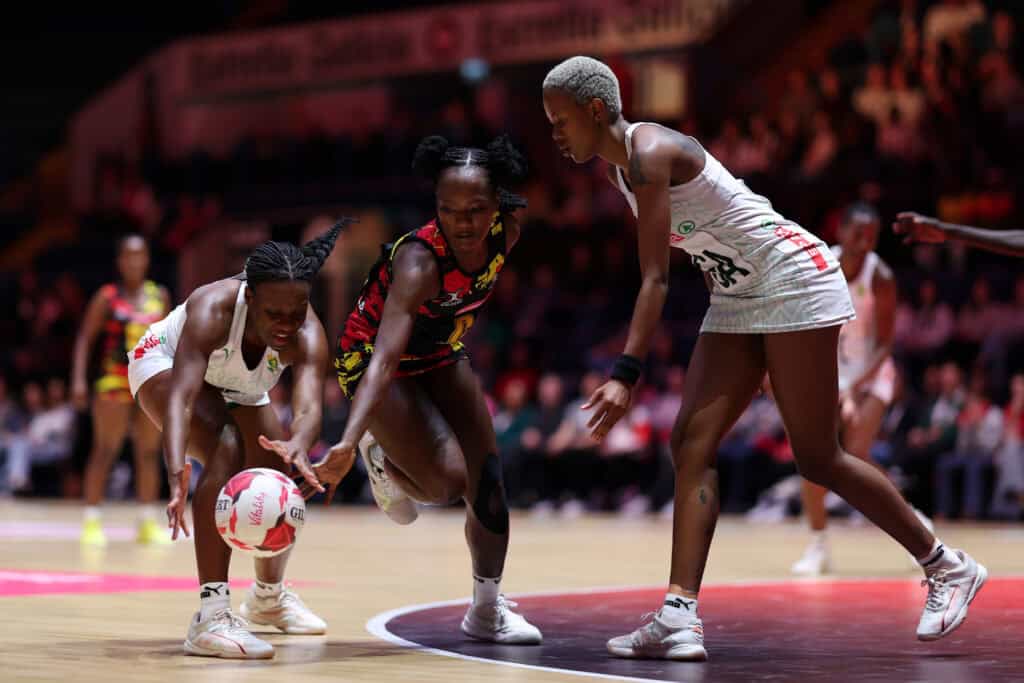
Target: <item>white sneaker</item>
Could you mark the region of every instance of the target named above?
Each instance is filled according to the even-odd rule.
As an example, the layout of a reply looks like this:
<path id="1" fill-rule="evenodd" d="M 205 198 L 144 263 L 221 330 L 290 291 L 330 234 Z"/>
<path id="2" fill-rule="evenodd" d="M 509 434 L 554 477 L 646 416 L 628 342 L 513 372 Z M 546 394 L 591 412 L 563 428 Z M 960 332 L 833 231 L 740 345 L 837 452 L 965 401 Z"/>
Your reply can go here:
<path id="1" fill-rule="evenodd" d="M 318 635 L 326 633 L 327 623 L 311 611 L 293 591 L 285 588 L 279 595 L 271 598 L 260 598 L 255 595 L 254 589 L 250 589 L 240 608 L 241 615 L 250 622 L 254 624 L 273 626 L 288 634 L 299 635 Z"/>
<path id="2" fill-rule="evenodd" d="M 531 506 L 529 511 L 531 516 L 535 518 L 547 519 L 553 516 L 555 512 L 555 508 L 553 503 L 546 500 L 542 500 Z"/>
<path id="3" fill-rule="evenodd" d="M 662 622 L 660 612 L 645 615 L 644 619 L 652 619 L 630 634 L 609 639 L 606 646 L 609 653 L 618 657 L 664 659 L 690 661 L 702 661 L 707 659 L 707 653 L 704 647 L 703 627 L 701 619 L 695 618 L 689 623 L 681 627 L 672 627 Z"/>
<path id="4" fill-rule="evenodd" d="M 565 502 L 560 509 L 560 516 L 564 519 L 576 519 L 584 515 L 586 511 L 586 506 L 579 500 L 574 498 Z"/>
<path id="5" fill-rule="evenodd" d="M 274 649 L 272 645 L 253 636 L 247 629 L 245 620 L 233 614 L 229 607 L 216 613 L 205 621 L 200 621 L 200 612 L 195 614 L 189 627 L 184 645 L 185 654 L 201 656 L 241 659 L 268 659 L 274 657 Z"/>
<path id="6" fill-rule="evenodd" d="M 830 554 L 827 543 L 816 541 L 812 541 L 807 547 L 800 559 L 793 564 L 791 568 L 791 572 L 796 575 L 805 576 L 818 576 L 831 572 L 831 563 Z"/>
<path id="7" fill-rule="evenodd" d="M 412 523 L 418 516 L 417 504 L 389 478 L 384 467 L 384 452 L 370 432 L 366 431 L 360 440 L 357 449 L 362 459 L 370 481 L 372 494 L 377 505 L 387 516 L 398 524 L 405 525 Z"/>
<path id="8" fill-rule="evenodd" d="M 928 530 L 934 534 L 934 529 L 935 529 L 933 521 L 917 508 L 912 508 L 914 513 L 920 521 Z M 912 554 L 908 552 L 907 555 L 912 566 L 916 570 L 920 570 L 920 564 L 917 559 Z"/>
<path id="9" fill-rule="evenodd" d="M 918 639 L 924 641 L 936 640 L 947 635 L 959 627 L 966 617 L 969 605 L 987 579 L 987 569 L 964 552 L 956 549 L 955 554 L 962 560 L 959 566 L 951 567 L 947 565 L 925 569 L 926 577 L 921 584 L 929 587 L 925 606 L 917 630 Z"/>
<path id="10" fill-rule="evenodd" d="M 467 611 L 461 624 L 461 631 L 472 638 L 508 645 L 534 645 L 542 643 L 542 635 L 539 629 L 530 623 L 522 616 L 512 611 L 512 608 L 517 607 L 517 603 L 507 600 L 503 595 L 499 595 L 497 601 L 490 605 L 471 605 Z"/>

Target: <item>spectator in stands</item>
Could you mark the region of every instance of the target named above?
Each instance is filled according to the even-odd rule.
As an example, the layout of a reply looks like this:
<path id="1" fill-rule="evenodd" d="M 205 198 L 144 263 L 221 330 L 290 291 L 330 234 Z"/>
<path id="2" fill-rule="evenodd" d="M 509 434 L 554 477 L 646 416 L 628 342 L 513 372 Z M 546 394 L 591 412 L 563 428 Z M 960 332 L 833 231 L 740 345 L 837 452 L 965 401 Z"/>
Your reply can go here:
<path id="1" fill-rule="evenodd" d="M 975 359 L 986 337 L 1002 326 L 1005 313 L 1003 307 L 991 300 L 990 281 L 982 274 L 975 278 L 971 287 L 970 298 L 957 313 L 955 337 L 958 359 L 963 363 L 970 363 Z"/>
<path id="2" fill-rule="evenodd" d="M 781 99 L 780 105 L 783 109 L 795 113 L 802 127 L 812 126 L 812 118 L 819 109 L 817 95 L 810 85 L 809 78 L 807 72 L 801 69 L 793 69 L 787 76 L 786 89 Z"/>
<path id="3" fill-rule="evenodd" d="M 915 128 L 925 110 L 925 98 L 922 90 L 909 84 L 907 74 L 904 67 L 898 63 L 890 68 L 890 89 L 892 105 L 899 110 L 902 119 Z"/>
<path id="4" fill-rule="evenodd" d="M 650 417 L 655 463 L 654 481 L 650 494 L 651 510 L 660 511 L 670 519 L 673 511 L 674 482 L 675 478 L 670 446 L 670 438 L 682 400 L 682 392 L 685 380 L 685 369 L 680 365 L 672 365 L 662 374 L 652 376 L 664 378 L 663 386 L 650 394 L 646 401 Z"/>
<path id="5" fill-rule="evenodd" d="M 718 136 L 712 141 L 709 147 L 711 154 L 729 168 L 734 168 L 741 156 L 743 147 L 746 143 L 743 137 L 738 121 L 734 118 L 729 118 L 724 121 Z"/>
<path id="6" fill-rule="evenodd" d="M 990 508 L 990 516 L 1000 519 L 1019 519 L 1024 508 L 1024 374 L 1017 374 L 1012 377 L 1010 384 L 1010 399 L 1004 411 L 1003 422 L 1004 427 L 1002 440 L 995 457 L 997 476 Z"/>
<path id="7" fill-rule="evenodd" d="M 920 158 L 923 151 L 923 145 L 916 125 L 905 117 L 900 108 L 894 105 L 890 111 L 888 119 L 878 126 L 877 143 L 878 154 L 882 157 L 909 164 L 914 163 Z"/>
<path id="8" fill-rule="evenodd" d="M 976 371 L 972 376 L 971 385 L 963 407 L 957 419 L 957 439 L 955 451 L 940 455 L 937 464 L 936 518 L 950 519 L 961 516 L 967 519 L 979 519 L 985 514 L 985 494 L 986 476 L 992 468 L 994 455 L 1003 438 L 1003 411 L 991 401 L 984 374 Z M 962 508 L 956 504 L 955 484 L 958 480 L 963 482 Z"/>
<path id="9" fill-rule="evenodd" d="M 1003 10 L 994 13 L 991 24 L 991 41 L 990 50 L 1005 55 L 1011 64 L 1019 71 L 1023 68 L 1024 52 L 1021 47 L 1021 43 L 1017 35 L 1016 28 L 1013 18 L 1007 11 Z"/>
<path id="10" fill-rule="evenodd" d="M 718 452 L 718 466 L 724 511 L 736 513 L 745 511 L 754 503 L 759 493 L 775 482 L 780 476 L 779 465 L 786 448 L 785 430 L 771 394 L 769 382 L 766 377 L 761 394 L 754 397 L 751 403 L 723 439 Z"/>
<path id="11" fill-rule="evenodd" d="M 809 144 L 802 160 L 800 170 L 804 178 L 813 180 L 821 176 L 830 167 L 838 152 L 838 140 L 827 114 L 822 111 L 817 111 L 813 116 L 812 130 Z"/>
<path id="12" fill-rule="evenodd" d="M 867 67 L 864 84 L 853 94 L 853 105 L 855 110 L 863 116 L 879 125 L 885 121 L 891 112 L 893 97 L 886 80 L 886 73 L 884 65 L 875 62 Z"/>
<path id="13" fill-rule="evenodd" d="M 981 106 L 987 113 L 1019 113 L 1019 109 L 1024 103 L 1024 85 L 1007 55 L 1000 52 L 992 52 L 985 56 L 979 66 L 979 75 L 982 81 Z"/>
<path id="14" fill-rule="evenodd" d="M 547 488 L 544 499 L 552 503 L 561 502 L 561 513 L 568 517 L 579 516 L 586 508 L 586 503 L 599 480 L 595 476 L 601 468 L 597 444 L 591 437 L 587 424 L 591 417 L 590 413 L 582 411 L 582 407 L 604 380 L 603 374 L 591 371 L 581 378 L 578 398 L 566 405 L 560 425 L 548 440 L 547 449 L 550 459 L 550 476 L 546 481 Z M 545 512 L 548 508 L 544 506 L 538 511 Z"/>
<path id="15" fill-rule="evenodd" d="M 651 445 L 652 437 L 650 414 L 646 406 L 638 403 L 631 406 L 628 411 L 612 428 L 601 442 L 599 449 L 602 460 L 603 475 L 600 485 L 600 498 L 595 505 L 601 510 L 617 510 L 629 517 L 641 515 L 649 511 L 651 502 L 649 493 L 652 486 L 656 463 Z"/>
<path id="16" fill-rule="evenodd" d="M 552 502 L 543 498 L 545 492 L 549 457 L 548 444 L 551 437 L 558 429 L 562 422 L 565 409 L 564 398 L 564 382 L 558 374 L 550 373 L 541 377 L 538 383 L 537 406 L 531 422 L 523 429 L 519 445 L 522 456 L 522 478 L 520 484 L 520 495 L 517 504 L 550 509 Z"/>
<path id="17" fill-rule="evenodd" d="M 979 0 L 941 0 L 927 11 L 924 18 L 924 37 L 927 44 L 936 45 L 944 41 L 954 40 L 969 29 L 972 25 L 984 21 L 986 17 L 986 10 L 984 4 Z"/>
<path id="18" fill-rule="evenodd" d="M 933 509 L 932 502 L 933 491 L 932 483 L 937 457 L 955 448 L 957 436 L 957 420 L 964 403 L 964 392 L 961 369 L 954 363 L 946 362 L 939 367 L 935 375 L 938 386 L 938 394 L 919 416 L 917 425 L 911 428 L 901 452 L 896 454 L 896 463 L 912 480 L 907 497 L 912 504 L 927 513 Z"/>
<path id="19" fill-rule="evenodd" d="M 503 467 L 507 498 L 512 501 L 522 497 L 523 481 L 526 469 L 521 446 L 522 438 L 526 429 L 536 421 L 535 410 L 528 402 L 529 395 L 526 380 L 520 377 L 513 377 L 503 384 L 499 398 L 499 409 L 492 419 L 500 458 Z"/>
<path id="20" fill-rule="evenodd" d="M 70 458 L 74 442 L 75 412 L 67 398 L 66 386 L 63 379 L 54 377 L 48 381 L 45 396 L 41 386 L 35 382 L 29 382 L 24 388 L 24 403 L 30 416 L 26 431 L 21 435 L 13 439 L 10 445 L 8 468 L 8 482 L 10 489 L 16 493 L 26 493 L 32 490 L 31 470 L 33 466 L 61 464 Z M 57 491 L 61 490 L 63 482 L 58 482 Z"/>
<path id="21" fill-rule="evenodd" d="M 926 278 L 918 285 L 916 306 L 905 300 L 898 305 L 894 326 L 894 344 L 899 354 L 905 357 L 912 372 L 915 376 L 922 365 L 937 361 L 944 351 L 954 332 L 954 319 L 951 309 L 946 303 L 939 301 L 937 285 L 933 279 Z"/>
<path id="22" fill-rule="evenodd" d="M 20 436 L 25 426 L 25 417 L 17 403 L 9 395 L 6 377 L 0 376 L 0 474 L 4 474 L 9 456 L 9 449 L 14 440 Z M 8 481 L 8 476 L 0 476 L 0 493 L 7 491 Z"/>

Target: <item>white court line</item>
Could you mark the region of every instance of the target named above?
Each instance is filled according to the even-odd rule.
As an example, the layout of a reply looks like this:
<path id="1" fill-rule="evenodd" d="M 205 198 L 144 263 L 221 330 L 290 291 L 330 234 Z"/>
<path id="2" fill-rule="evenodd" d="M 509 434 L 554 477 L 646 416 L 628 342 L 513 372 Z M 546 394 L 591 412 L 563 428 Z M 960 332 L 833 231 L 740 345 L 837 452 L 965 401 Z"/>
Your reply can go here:
<path id="1" fill-rule="evenodd" d="M 427 647 L 400 637 L 389 631 L 386 624 L 391 620 L 406 614 L 435 608 L 469 604 L 471 597 L 426 603 L 392 609 L 370 618 L 365 627 L 369 633 L 385 641 L 422 652 L 459 659 L 555 673 L 620 681 L 631 681 L 645 683 L 665 683 L 663 679 L 640 678 L 521 663 L 468 655 L 448 650 Z M 770 579 L 726 581 L 709 584 L 706 588 L 729 587 L 753 587 L 785 584 L 848 583 L 866 582 L 877 583 L 900 581 L 913 582 L 914 578 L 884 577 L 805 578 Z M 665 585 L 651 585 L 612 586 L 565 590 L 555 590 L 521 593 L 508 596 L 514 598 L 548 597 L 558 595 L 581 595 L 603 593 L 620 593 L 647 590 L 665 590 Z M 993 578 L 1024 580 L 1024 576 L 1009 575 Z"/>

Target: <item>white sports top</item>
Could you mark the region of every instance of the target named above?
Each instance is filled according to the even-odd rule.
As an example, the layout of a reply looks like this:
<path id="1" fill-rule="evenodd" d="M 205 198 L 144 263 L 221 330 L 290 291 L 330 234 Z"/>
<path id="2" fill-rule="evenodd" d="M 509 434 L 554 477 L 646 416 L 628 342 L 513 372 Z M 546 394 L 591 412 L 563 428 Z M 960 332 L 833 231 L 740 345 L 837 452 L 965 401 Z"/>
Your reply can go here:
<path id="1" fill-rule="evenodd" d="M 856 313 L 856 319 L 846 323 L 841 329 L 839 338 L 838 355 L 840 381 L 841 385 L 860 375 L 877 346 L 877 332 L 875 328 L 875 298 L 872 287 L 873 278 L 880 260 L 876 253 L 871 252 L 867 255 L 858 275 L 848 282 L 849 293 Z M 841 246 L 833 245 L 832 250 L 838 260 L 841 254 Z"/>
<path id="2" fill-rule="evenodd" d="M 267 347 L 259 363 L 252 369 L 247 367 L 241 350 L 247 314 L 247 306 L 245 298 L 246 283 L 242 282 L 238 289 L 229 336 L 225 345 L 210 354 L 205 375 L 206 382 L 222 390 L 226 399 L 253 404 L 278 383 L 285 366 L 277 352 Z M 187 318 L 186 302 L 176 307 L 167 317 L 151 326 L 152 333 L 165 339 L 163 344 L 170 354 L 174 354 Z"/>
<path id="3" fill-rule="evenodd" d="M 671 218 L 670 245 L 688 252 L 696 265 L 713 277 L 715 295 L 763 294 L 795 287 L 800 280 L 837 270 L 839 265 L 826 245 L 817 237 L 779 214 L 768 199 L 750 190 L 742 181 L 737 179 L 706 150 L 704 167 L 696 177 L 686 183 L 669 187 Z M 634 216 L 638 216 L 637 200 L 620 168 L 616 167 L 617 185 L 632 209 Z M 640 125 L 659 125 L 639 122 L 631 124 L 625 132 L 626 155 L 632 156 L 632 134 Z"/>

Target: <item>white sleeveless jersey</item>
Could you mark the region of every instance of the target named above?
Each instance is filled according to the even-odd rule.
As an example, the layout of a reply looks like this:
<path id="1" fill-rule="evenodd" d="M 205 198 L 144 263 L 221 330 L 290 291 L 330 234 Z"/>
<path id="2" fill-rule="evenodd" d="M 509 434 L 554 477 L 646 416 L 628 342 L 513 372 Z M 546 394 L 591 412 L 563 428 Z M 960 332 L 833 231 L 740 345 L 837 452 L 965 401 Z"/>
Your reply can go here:
<path id="1" fill-rule="evenodd" d="M 840 332 L 838 354 L 840 389 L 845 390 L 851 381 L 860 376 L 877 347 L 878 343 L 875 325 L 875 298 L 872 287 L 873 279 L 880 260 L 876 253 L 870 252 L 866 257 L 862 267 L 856 277 L 848 282 L 849 293 L 856 313 L 856 319 L 844 325 Z M 838 260 L 841 254 L 841 246 L 833 245 L 832 250 Z"/>
<path id="2" fill-rule="evenodd" d="M 229 336 L 225 344 L 210 355 L 204 381 L 221 390 L 227 400 L 246 405 L 261 405 L 265 400 L 265 394 L 277 384 L 286 365 L 281 360 L 277 352 L 267 347 L 259 363 L 252 369 L 247 367 L 241 350 L 247 314 L 247 306 L 245 298 L 246 283 L 242 282 L 238 289 Z M 187 318 L 186 302 L 174 309 L 167 317 L 151 326 L 147 337 L 151 336 L 157 340 L 164 354 L 174 355 Z"/>
<path id="3" fill-rule="evenodd" d="M 671 215 L 670 245 L 686 251 L 697 266 L 710 275 L 713 283 L 710 307 L 701 330 L 715 332 L 762 333 L 816 328 L 845 322 L 853 316 L 837 260 L 821 239 L 776 212 L 768 199 L 751 191 L 706 150 L 704 167 L 693 180 L 669 188 Z M 621 169 L 616 167 L 617 186 L 638 218 L 638 204 Z M 625 139 L 627 155 L 632 156 L 632 136 L 638 126 L 655 124 L 633 123 L 627 129 Z"/>

